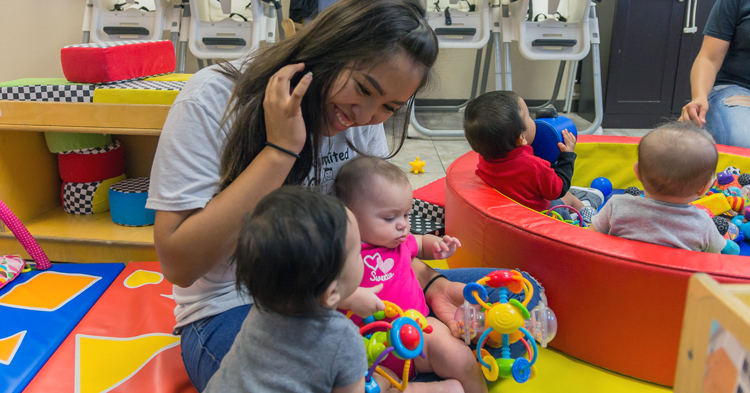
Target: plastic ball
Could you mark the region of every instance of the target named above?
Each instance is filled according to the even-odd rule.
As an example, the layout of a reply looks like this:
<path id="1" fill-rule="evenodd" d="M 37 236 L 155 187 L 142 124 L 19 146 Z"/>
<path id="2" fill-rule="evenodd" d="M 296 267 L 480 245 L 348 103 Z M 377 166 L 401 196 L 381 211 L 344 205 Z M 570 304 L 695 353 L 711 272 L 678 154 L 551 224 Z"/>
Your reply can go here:
<path id="1" fill-rule="evenodd" d="M 613 189 L 612 183 L 609 179 L 602 177 L 598 177 L 593 180 L 590 187 L 601 191 L 605 198 L 609 196 Z"/>
<path id="2" fill-rule="evenodd" d="M 624 192 L 626 194 L 634 196 L 640 196 L 642 193 L 642 191 L 636 187 L 627 187 Z"/>
<path id="3" fill-rule="evenodd" d="M 458 330 L 465 343 L 469 344 L 471 340 L 484 332 L 485 328 L 485 316 L 481 306 L 472 304 L 465 302 L 462 306 L 458 307 L 454 316 L 454 319 L 457 323 Z"/>
<path id="4" fill-rule="evenodd" d="M 725 168 L 723 172 L 725 172 L 730 173 L 730 174 L 739 176 L 741 173 L 739 168 L 732 166 L 727 166 L 729 167 Z"/>
<path id="5" fill-rule="evenodd" d="M 739 176 L 738 179 L 739 184 L 744 187 L 745 186 L 750 185 L 750 173 L 746 173 Z"/>
<path id="6" fill-rule="evenodd" d="M 525 328 L 529 331 L 536 341 L 540 343 L 542 347 L 546 347 L 549 342 L 553 340 L 556 335 L 558 325 L 555 313 L 547 306 L 545 302 L 540 301 L 536 307 L 530 312 L 531 318 L 525 321 Z"/>
<path id="7" fill-rule="evenodd" d="M 738 236 L 740 232 L 740 230 L 736 224 L 730 223 L 728 229 L 726 233 L 728 236 L 729 240 L 735 240 Z"/>
<path id="8" fill-rule="evenodd" d="M 744 223 L 744 217 L 740 216 L 736 216 L 738 217 L 733 218 L 731 222 L 735 225 L 739 227 Z"/>
<path id="9" fill-rule="evenodd" d="M 744 237 L 750 239 L 750 222 L 743 224 L 740 228 L 741 232 L 744 234 Z"/>
<path id="10" fill-rule="evenodd" d="M 418 330 L 414 326 L 410 325 L 402 325 L 400 332 L 400 337 L 403 344 L 407 349 L 411 350 L 415 350 L 419 344 L 421 340 L 421 336 Z"/>
<path id="11" fill-rule="evenodd" d="M 379 332 L 375 332 L 370 339 L 365 339 L 365 345 L 368 361 L 371 365 L 377 358 L 386 348 L 387 334 L 381 331 Z"/>
<path id="12" fill-rule="evenodd" d="M 750 198 L 750 185 L 744 185 L 741 190 L 741 196 L 744 198 Z M 748 175 L 750 175 L 749 173 Z"/>
<path id="13" fill-rule="evenodd" d="M 729 226 L 730 222 L 726 219 L 724 217 L 716 216 L 717 217 L 713 217 L 714 224 L 715 224 L 720 234 L 723 236 L 726 234 L 729 229 Z"/>
<path id="14" fill-rule="evenodd" d="M 718 185 L 725 185 L 730 183 L 734 181 L 734 177 L 732 174 L 725 172 L 721 172 L 717 174 L 717 179 L 716 181 Z"/>
<path id="15" fill-rule="evenodd" d="M 496 360 L 499 370 L 499 376 L 503 378 L 507 378 L 512 376 L 512 372 L 511 371 L 514 360 L 510 359 L 501 358 Z"/>
<path id="16" fill-rule="evenodd" d="M 750 208 L 748 207 L 746 207 L 743 214 L 745 218 L 745 219 L 750 220 Z"/>
<path id="17" fill-rule="evenodd" d="M 519 328 L 524 326 L 524 319 L 519 310 L 509 304 L 494 304 L 491 309 L 486 312 L 487 324 L 497 331 L 503 334 L 509 334 L 518 330 Z"/>

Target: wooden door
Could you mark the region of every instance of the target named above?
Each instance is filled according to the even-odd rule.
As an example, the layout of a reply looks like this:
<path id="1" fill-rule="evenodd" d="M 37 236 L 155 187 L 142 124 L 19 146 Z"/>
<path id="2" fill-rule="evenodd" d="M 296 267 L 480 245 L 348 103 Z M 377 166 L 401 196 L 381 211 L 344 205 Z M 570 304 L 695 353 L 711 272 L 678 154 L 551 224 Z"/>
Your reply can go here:
<path id="1" fill-rule="evenodd" d="M 678 0 L 618 0 L 613 30 L 605 106 L 604 126 L 617 128 L 632 127 L 651 127 L 665 117 L 671 116 L 672 111 L 675 83 L 686 3 Z"/>

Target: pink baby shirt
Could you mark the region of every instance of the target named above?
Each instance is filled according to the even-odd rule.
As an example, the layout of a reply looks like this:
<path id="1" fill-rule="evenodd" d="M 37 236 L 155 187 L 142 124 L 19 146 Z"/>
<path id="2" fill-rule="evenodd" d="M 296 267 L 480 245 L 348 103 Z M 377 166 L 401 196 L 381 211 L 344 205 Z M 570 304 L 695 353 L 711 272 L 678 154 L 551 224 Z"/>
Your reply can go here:
<path id="1" fill-rule="evenodd" d="M 363 243 L 361 253 L 364 264 L 364 274 L 360 286 L 368 288 L 383 283 L 383 289 L 377 294 L 381 300 L 386 300 L 396 304 L 404 310 L 414 309 L 427 316 L 429 312 L 423 292 L 414 272 L 411 267 L 411 260 L 418 255 L 418 246 L 413 235 L 409 233 L 407 241 L 392 249 L 384 247 L 371 245 Z"/>

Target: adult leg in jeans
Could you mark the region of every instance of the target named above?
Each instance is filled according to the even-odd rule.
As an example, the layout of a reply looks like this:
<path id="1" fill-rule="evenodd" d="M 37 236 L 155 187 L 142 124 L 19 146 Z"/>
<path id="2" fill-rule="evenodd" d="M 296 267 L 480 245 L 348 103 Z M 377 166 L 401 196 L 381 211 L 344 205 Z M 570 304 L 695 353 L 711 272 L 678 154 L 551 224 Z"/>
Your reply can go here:
<path id="1" fill-rule="evenodd" d="M 750 148 L 750 90 L 736 85 L 720 85 L 714 87 L 708 97 L 709 109 L 706 115 L 706 123 L 705 127 L 714 137 L 719 144 Z"/>
<path id="2" fill-rule="evenodd" d="M 484 277 L 490 273 L 500 269 L 488 268 L 464 268 L 460 269 L 437 270 L 442 274 L 450 281 L 456 282 L 467 283 L 475 282 Z M 527 306 L 530 312 L 539 302 L 543 288 L 536 280 L 526 272 L 522 272 L 523 276 L 530 281 L 534 289 L 532 297 Z M 510 345 L 512 358 L 517 358 L 525 353 L 525 348 L 520 341 Z M 421 374 L 416 377 L 415 382 L 428 382 L 441 379 L 434 374 L 430 373 L 428 374 Z M 487 287 L 488 291 L 489 302 L 493 303 L 499 301 L 499 290 Z M 501 348 L 495 348 L 485 345 L 485 349 L 489 351 L 495 358 L 501 358 Z M 514 298 L 521 302 L 525 299 L 523 292 L 519 294 L 510 293 L 509 299 Z M 470 348 L 474 349 L 476 345 L 472 344 Z"/>
<path id="3" fill-rule="evenodd" d="M 226 311 L 218 315 L 204 318 L 183 327 L 181 335 L 181 347 L 183 359 L 189 378 L 198 391 L 203 391 L 211 377 L 218 369 L 222 359 L 229 350 L 244 321 L 248 314 L 252 305 L 243 305 Z"/>

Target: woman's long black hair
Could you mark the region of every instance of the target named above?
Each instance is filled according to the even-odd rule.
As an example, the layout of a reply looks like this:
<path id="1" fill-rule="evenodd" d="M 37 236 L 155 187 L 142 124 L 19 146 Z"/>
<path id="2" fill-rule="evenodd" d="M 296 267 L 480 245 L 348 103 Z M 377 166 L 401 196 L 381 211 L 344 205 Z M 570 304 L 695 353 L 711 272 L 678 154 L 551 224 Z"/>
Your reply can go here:
<path id="1" fill-rule="evenodd" d="M 230 135 L 222 158 L 220 189 L 224 189 L 236 179 L 265 146 L 266 134 L 263 104 L 266 86 L 271 77 L 287 64 L 305 63 L 305 70 L 292 79 L 292 87 L 309 71 L 313 72 L 313 81 L 300 104 L 307 132 L 307 141 L 284 184 L 300 185 L 310 175 L 312 168 L 316 168 L 315 179 L 319 178 L 319 154 L 322 139 L 321 131 L 326 129 L 326 102 L 339 75 L 352 69 L 362 69 L 397 55 L 405 54 L 424 69 L 424 76 L 417 91 L 423 90 L 428 81 L 430 72 L 438 53 L 437 38 L 425 19 L 425 10 L 420 0 L 341 0 L 329 7 L 299 33 L 288 39 L 267 48 L 250 57 L 240 70 L 225 63 L 223 71 L 236 80 L 231 102 L 224 120 L 231 122 Z M 390 157 L 396 154 L 403 144 L 408 124 L 408 115 L 399 134 L 394 126 L 393 134 L 394 148 Z M 413 103 L 413 98 L 404 108 L 409 112 Z"/>

